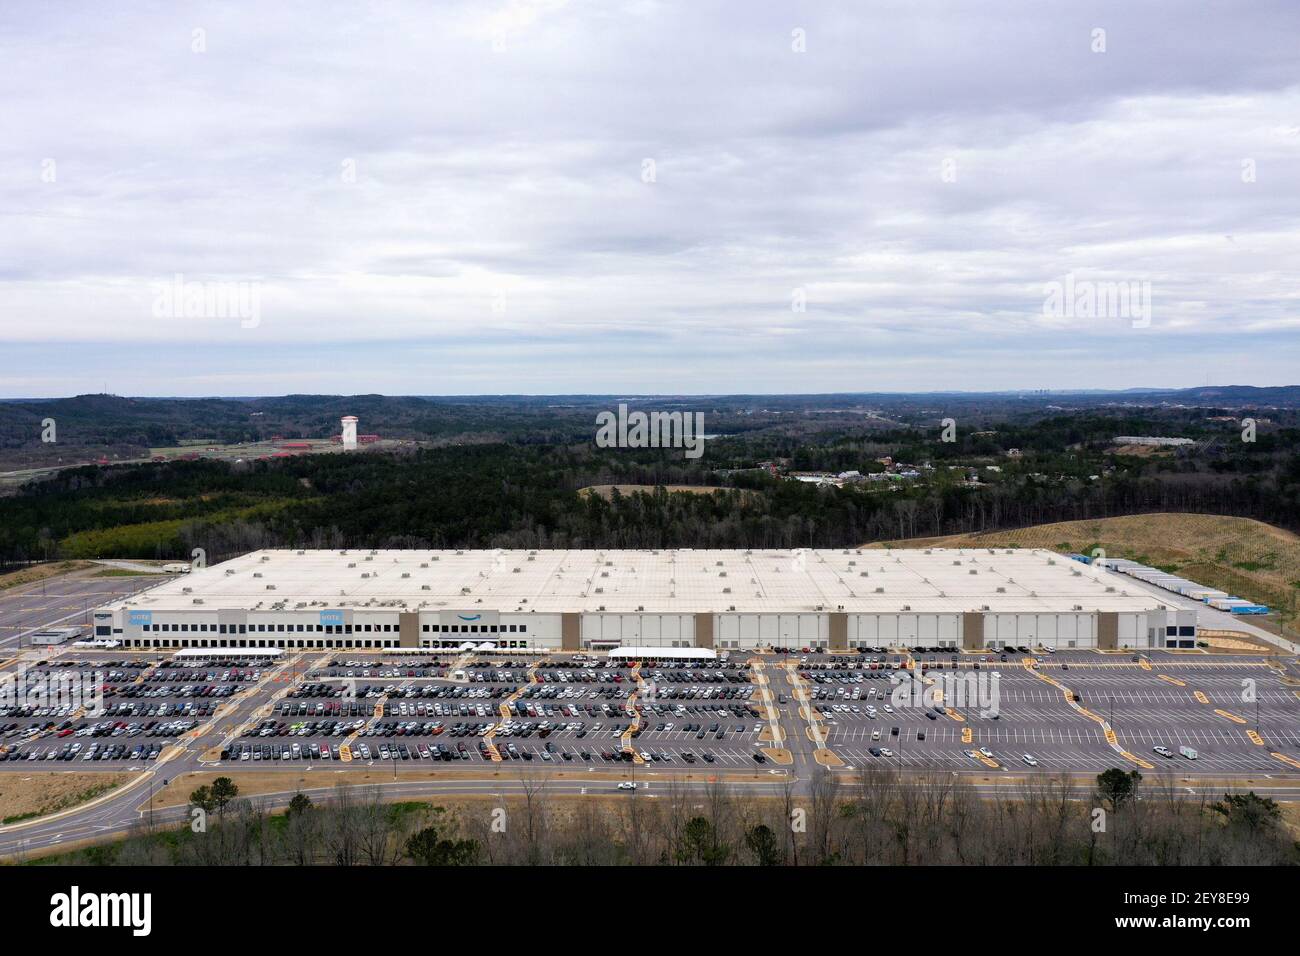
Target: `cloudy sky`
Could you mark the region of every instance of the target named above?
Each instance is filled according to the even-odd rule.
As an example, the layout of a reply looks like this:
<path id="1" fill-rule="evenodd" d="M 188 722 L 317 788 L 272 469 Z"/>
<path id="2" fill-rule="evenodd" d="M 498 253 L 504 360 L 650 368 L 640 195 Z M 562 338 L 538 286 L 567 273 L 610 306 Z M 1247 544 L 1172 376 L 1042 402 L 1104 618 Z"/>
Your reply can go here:
<path id="1" fill-rule="evenodd" d="M 1300 3 L 1256 3 L 855 0 L 474 0 L 418 3 L 62 2 L 6 0 L 0 17 L 0 396 L 338 393 L 791 392 L 1300 383 Z"/>

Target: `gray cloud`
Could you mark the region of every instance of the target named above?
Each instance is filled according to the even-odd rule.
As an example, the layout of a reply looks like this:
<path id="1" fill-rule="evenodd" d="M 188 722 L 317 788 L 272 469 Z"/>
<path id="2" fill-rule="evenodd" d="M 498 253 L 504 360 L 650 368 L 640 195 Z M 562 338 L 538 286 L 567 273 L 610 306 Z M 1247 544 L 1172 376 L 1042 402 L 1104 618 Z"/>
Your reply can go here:
<path id="1" fill-rule="evenodd" d="M 0 9 L 0 341 L 32 362 L 0 371 L 0 395 L 60 394 L 107 386 L 122 393 L 341 391 L 814 390 L 885 388 L 1174 385 L 1200 382 L 1204 373 L 1260 385 L 1294 380 L 1300 209 L 1300 96 L 1296 4 L 1174 3 L 853 3 L 465 2 L 441 3 L 225 3 L 102 5 L 13 2 Z M 1043 314 L 1044 286 L 1070 273 L 1085 281 L 1150 282 L 1151 324 Z M 179 274 L 192 281 L 253 286 L 261 304 L 255 328 L 223 315 L 157 316 L 158 288 Z M 118 360 L 123 350 L 156 357 L 149 369 Z M 1105 29 L 1106 53 L 1092 53 L 1093 29 Z M 450 351 L 464 363 L 453 375 L 442 367 Z M 804 30 L 806 53 L 792 50 L 793 30 Z M 1150 362 L 1152 348 L 1181 360 Z"/>

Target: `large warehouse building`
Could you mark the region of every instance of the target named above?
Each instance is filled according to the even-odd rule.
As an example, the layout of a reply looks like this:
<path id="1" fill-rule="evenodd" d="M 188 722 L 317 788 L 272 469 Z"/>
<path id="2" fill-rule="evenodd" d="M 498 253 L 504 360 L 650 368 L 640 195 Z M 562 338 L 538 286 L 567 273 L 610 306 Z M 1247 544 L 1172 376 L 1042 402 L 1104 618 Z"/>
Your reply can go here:
<path id="1" fill-rule="evenodd" d="M 776 646 L 847 651 L 862 647 L 925 647 L 992 649 L 1018 645 L 1063 648 L 1134 648 L 1194 645 L 1196 612 L 1166 605 L 1113 572 L 1040 550 L 673 550 L 401 551 L 259 551 L 203 569 L 95 611 L 95 635 L 143 648 L 458 648 L 470 643 L 504 649 L 598 651 L 621 647 L 745 649 Z"/>

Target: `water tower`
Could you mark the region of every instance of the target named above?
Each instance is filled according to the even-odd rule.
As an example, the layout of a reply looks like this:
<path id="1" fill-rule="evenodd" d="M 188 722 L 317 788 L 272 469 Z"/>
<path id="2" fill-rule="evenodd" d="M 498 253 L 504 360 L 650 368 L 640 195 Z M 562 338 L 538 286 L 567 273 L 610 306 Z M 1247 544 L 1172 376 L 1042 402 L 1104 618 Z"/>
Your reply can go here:
<path id="1" fill-rule="evenodd" d="M 358 418 L 354 416 L 346 416 L 341 419 L 342 433 L 342 445 L 345 450 L 355 450 L 357 447 L 357 430 Z"/>

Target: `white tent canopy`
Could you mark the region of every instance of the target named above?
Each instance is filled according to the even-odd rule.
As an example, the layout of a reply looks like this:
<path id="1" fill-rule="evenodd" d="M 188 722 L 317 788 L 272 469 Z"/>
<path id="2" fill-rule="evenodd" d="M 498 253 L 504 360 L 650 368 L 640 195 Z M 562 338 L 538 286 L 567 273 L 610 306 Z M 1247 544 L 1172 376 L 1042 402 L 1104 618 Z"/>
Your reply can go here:
<path id="1" fill-rule="evenodd" d="M 687 647 L 642 647 L 628 646 L 611 649 L 608 653 L 609 658 L 619 659 L 636 658 L 714 660 L 717 656 L 714 650 L 709 648 Z"/>
<path id="2" fill-rule="evenodd" d="M 245 648 L 226 646 L 206 648 L 187 648 L 176 651 L 173 656 L 180 659 L 211 658 L 274 658 L 282 655 L 284 650 L 277 648 Z"/>

